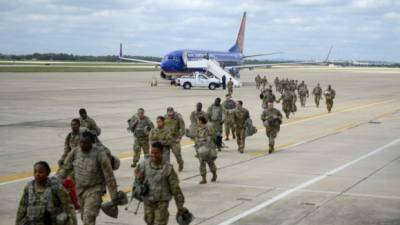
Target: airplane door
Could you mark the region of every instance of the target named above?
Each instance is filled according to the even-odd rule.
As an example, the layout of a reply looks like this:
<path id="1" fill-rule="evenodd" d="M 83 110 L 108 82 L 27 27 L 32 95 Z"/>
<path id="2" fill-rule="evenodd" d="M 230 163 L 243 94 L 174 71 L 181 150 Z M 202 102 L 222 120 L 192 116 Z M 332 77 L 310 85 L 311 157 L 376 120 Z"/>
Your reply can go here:
<path id="1" fill-rule="evenodd" d="M 188 55 L 187 51 L 183 51 L 182 55 L 182 59 L 185 66 L 186 68 L 187 65 Z"/>

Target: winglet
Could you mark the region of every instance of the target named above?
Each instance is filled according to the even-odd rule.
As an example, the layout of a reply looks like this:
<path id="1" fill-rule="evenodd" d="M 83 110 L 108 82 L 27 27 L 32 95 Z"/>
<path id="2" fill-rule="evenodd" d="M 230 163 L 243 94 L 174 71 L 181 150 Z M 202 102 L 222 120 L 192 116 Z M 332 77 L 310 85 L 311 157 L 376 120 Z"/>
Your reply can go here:
<path id="1" fill-rule="evenodd" d="M 120 57 L 122 57 L 123 54 L 122 49 L 122 43 L 120 43 L 119 56 Z"/>
<path id="2" fill-rule="evenodd" d="M 329 62 L 329 58 L 332 50 L 333 48 L 333 46 L 331 46 L 327 55 L 324 61 L 324 63 L 328 63 Z"/>

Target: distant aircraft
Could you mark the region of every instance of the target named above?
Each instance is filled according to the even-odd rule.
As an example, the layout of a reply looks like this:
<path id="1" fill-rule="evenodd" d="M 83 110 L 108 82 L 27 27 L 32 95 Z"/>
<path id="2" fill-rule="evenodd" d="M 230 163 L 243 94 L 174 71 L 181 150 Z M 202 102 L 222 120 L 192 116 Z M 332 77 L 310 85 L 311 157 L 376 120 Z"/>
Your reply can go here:
<path id="1" fill-rule="evenodd" d="M 160 73 L 161 77 L 167 79 L 171 79 L 185 75 L 191 74 L 192 72 L 199 71 L 205 72 L 205 63 L 194 64 L 189 62 L 211 60 L 218 62 L 219 66 L 225 70 L 229 70 L 230 74 L 235 77 L 239 77 L 239 70 L 247 68 L 252 70 L 256 67 L 264 67 L 272 65 L 270 64 L 266 64 L 244 65 L 242 64 L 245 58 L 277 54 L 281 52 L 275 52 L 251 55 L 243 55 L 244 47 L 244 39 L 246 20 L 246 12 L 244 12 L 235 44 L 227 51 L 197 50 L 186 49 L 173 51 L 166 54 L 163 58 L 161 62 L 159 62 L 123 57 L 122 48 L 122 44 L 120 44 L 120 50 L 119 59 L 146 63 L 155 65 L 155 66 L 159 65 L 161 70 Z"/>

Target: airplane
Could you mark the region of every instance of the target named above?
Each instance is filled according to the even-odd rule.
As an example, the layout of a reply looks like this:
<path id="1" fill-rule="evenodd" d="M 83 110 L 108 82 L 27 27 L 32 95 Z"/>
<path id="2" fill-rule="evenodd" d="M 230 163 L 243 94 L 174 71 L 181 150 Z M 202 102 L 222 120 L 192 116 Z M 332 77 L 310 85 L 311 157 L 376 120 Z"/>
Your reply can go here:
<path id="1" fill-rule="evenodd" d="M 186 65 L 186 61 L 191 61 L 205 59 L 211 59 L 217 61 L 222 68 L 229 70 L 230 74 L 237 77 L 239 76 L 239 70 L 247 68 L 252 70 L 256 67 L 263 67 L 270 66 L 270 64 L 266 64 L 244 65 L 243 63 L 244 59 L 254 57 L 278 54 L 283 52 L 275 52 L 250 55 L 243 55 L 244 47 L 244 40 L 246 21 L 246 12 L 244 12 L 235 44 L 227 51 L 198 50 L 188 49 L 175 50 L 168 53 L 164 56 L 161 62 L 152 61 L 133 58 L 129 58 L 123 57 L 122 48 L 122 42 L 120 45 L 119 59 L 122 60 L 139 62 L 151 64 L 160 67 L 160 76 L 165 79 L 173 79 L 181 76 L 190 74 L 197 71 L 204 72 L 204 67 L 193 68 Z"/>

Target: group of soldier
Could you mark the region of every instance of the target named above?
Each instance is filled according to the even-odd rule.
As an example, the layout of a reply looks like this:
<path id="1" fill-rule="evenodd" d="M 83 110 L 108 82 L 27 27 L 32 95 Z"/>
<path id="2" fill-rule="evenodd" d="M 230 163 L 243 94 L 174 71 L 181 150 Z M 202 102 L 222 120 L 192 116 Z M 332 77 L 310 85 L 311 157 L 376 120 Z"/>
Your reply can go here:
<path id="1" fill-rule="evenodd" d="M 310 94 L 307 86 L 304 81 L 298 84 L 298 80 L 280 79 L 276 77 L 273 82 L 275 87 L 275 92 L 281 94 L 279 99 L 273 94 L 273 90 L 272 85 L 268 85 L 268 81 L 259 75 L 257 75 L 255 79 L 256 83 L 256 88 L 261 90 L 260 98 L 261 98 L 265 108 L 267 102 L 282 102 L 282 110 L 288 119 L 292 113 L 294 115 L 297 110 L 297 95 L 299 98 L 301 107 L 306 107 L 306 101 Z M 312 93 L 314 96 L 314 100 L 316 107 L 319 107 L 319 104 L 323 94 L 324 95 L 326 102 L 328 112 L 330 113 L 332 109 L 333 105 L 333 101 L 336 95 L 335 90 L 331 88 L 331 85 L 328 85 L 328 88 L 323 92 L 321 88 L 319 82 L 312 91 Z"/>
<path id="2" fill-rule="evenodd" d="M 134 137 L 133 150 L 133 160 L 131 166 L 134 170 L 135 177 L 132 192 L 133 197 L 144 203 L 144 219 L 147 225 L 162 225 L 168 223 L 169 215 L 168 208 L 170 200 L 174 198 L 178 209 L 177 220 L 179 224 L 189 224 L 192 219 L 192 215 L 184 206 L 185 199 L 179 184 L 178 174 L 170 162 L 170 151 L 175 155 L 179 173 L 184 169 L 184 162 L 181 152 L 181 140 L 185 135 L 194 141 L 195 156 L 199 161 L 200 184 L 207 184 L 207 164 L 212 175 L 211 182 L 215 182 L 217 178 L 217 170 L 216 161 L 218 154 L 225 146 L 223 140 L 229 141 L 231 137 L 236 140 L 238 153 L 244 153 L 246 137 L 253 135 L 257 130 L 252 123 L 249 111 L 243 107 L 243 100 L 236 101 L 232 99 L 233 85 L 229 89 L 223 102 L 218 97 L 204 112 L 202 103 L 198 102 L 195 109 L 190 116 L 190 125 L 186 128 L 182 115 L 172 107 L 168 107 L 165 115 L 156 117 L 156 126 L 145 114 L 145 110 L 141 108 L 128 120 L 128 131 L 132 132 Z M 47 162 L 41 161 L 34 164 L 34 180 L 28 183 L 25 188 L 17 212 L 16 225 L 77 225 L 75 209 L 79 209 L 81 219 L 84 225 L 94 225 L 101 209 L 108 215 L 116 217 L 118 213 L 117 207 L 127 203 L 126 193 L 118 190 L 114 172 L 119 168 L 120 162 L 100 140 L 101 130 L 93 119 L 89 117 L 85 109 L 79 109 L 79 118 L 72 119 L 70 125 L 72 130 L 66 136 L 64 144 L 64 151 L 58 162 L 59 169 L 53 177 L 49 177 L 51 170 Z M 269 153 L 274 152 L 275 139 L 279 131 L 282 120 L 282 113 L 274 107 L 274 103 L 283 100 L 283 110 L 288 118 L 293 109 L 293 96 L 289 97 L 296 89 L 300 96 L 308 96 L 308 90 L 304 82 L 298 85 L 295 81 L 275 79 L 275 90 L 282 94 L 278 100 L 273 93 L 272 86 L 258 76 L 256 79 L 257 89 L 262 88 L 263 110 L 261 117 L 269 143 Z M 313 91 L 317 106 L 322 93 L 319 84 Z M 107 188 L 111 199 L 108 205 L 101 202 L 102 198 L 106 193 Z M 328 89 L 334 94 L 328 110 L 332 108 L 335 91 L 329 87 Z M 140 157 L 143 152 L 144 159 L 139 163 Z M 328 105 L 327 90 L 325 96 Z M 306 101 L 301 100 L 304 107 Z"/>

